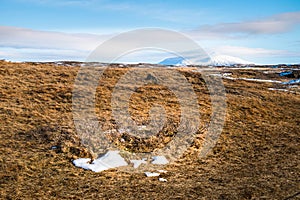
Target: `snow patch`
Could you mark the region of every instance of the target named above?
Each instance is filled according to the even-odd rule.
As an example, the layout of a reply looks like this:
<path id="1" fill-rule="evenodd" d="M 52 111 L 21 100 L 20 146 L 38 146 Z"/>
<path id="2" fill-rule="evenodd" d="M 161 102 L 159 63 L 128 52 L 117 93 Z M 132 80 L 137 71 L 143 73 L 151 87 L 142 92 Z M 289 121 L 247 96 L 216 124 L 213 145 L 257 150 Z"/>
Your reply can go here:
<path id="1" fill-rule="evenodd" d="M 291 71 L 284 71 L 286 72 L 282 72 L 278 75 L 281 76 L 288 76 L 293 74 L 293 72 Z"/>
<path id="2" fill-rule="evenodd" d="M 139 126 L 138 125 L 138 130 L 147 130 L 147 126 L 143 125 Z"/>
<path id="3" fill-rule="evenodd" d="M 168 171 L 164 170 L 158 170 L 158 172 L 162 173 L 166 173 Z"/>
<path id="4" fill-rule="evenodd" d="M 160 175 L 160 173 L 152 172 L 144 172 L 147 177 L 155 177 Z"/>
<path id="5" fill-rule="evenodd" d="M 237 78 L 237 80 L 242 80 L 249 81 L 260 82 L 275 83 L 281 83 L 281 81 L 275 80 L 270 80 L 260 79 L 246 78 Z"/>
<path id="6" fill-rule="evenodd" d="M 163 178 L 159 178 L 159 181 L 163 182 L 167 182 L 167 179 Z"/>
<path id="7" fill-rule="evenodd" d="M 167 164 L 170 162 L 164 157 L 166 156 L 155 156 L 151 158 L 153 159 L 151 163 L 154 164 L 162 165 Z"/>
<path id="8" fill-rule="evenodd" d="M 299 84 L 300 83 L 300 79 L 294 79 L 296 80 L 293 80 L 286 82 L 281 83 L 286 85 L 287 83 L 288 85 L 291 84 Z"/>
<path id="9" fill-rule="evenodd" d="M 89 170 L 90 169 L 90 165 L 92 164 L 87 163 L 91 161 L 91 159 L 89 158 L 78 158 L 80 159 L 73 160 L 73 164 L 77 167 L 81 167 L 81 168 Z"/>
<path id="10" fill-rule="evenodd" d="M 124 158 L 119 155 L 119 151 L 108 151 L 106 154 L 93 161 L 91 164 L 89 162 L 92 160 L 89 158 L 80 158 L 73 161 L 73 163 L 76 167 L 80 167 L 84 169 L 90 170 L 95 172 L 99 172 L 110 169 L 123 166 L 127 166 L 128 164 L 124 159 Z"/>
<path id="11" fill-rule="evenodd" d="M 220 77 L 225 79 L 234 80 L 242 80 L 256 82 L 274 83 L 282 83 L 281 81 L 275 80 L 258 79 L 250 78 L 234 78 L 230 76 L 233 74 L 229 73 L 225 73 L 223 74 L 210 74 L 211 76 L 215 76 Z"/>
<path id="12" fill-rule="evenodd" d="M 289 92 L 289 90 L 285 89 L 272 88 L 268 88 L 268 90 L 274 91 L 278 91 Z"/>

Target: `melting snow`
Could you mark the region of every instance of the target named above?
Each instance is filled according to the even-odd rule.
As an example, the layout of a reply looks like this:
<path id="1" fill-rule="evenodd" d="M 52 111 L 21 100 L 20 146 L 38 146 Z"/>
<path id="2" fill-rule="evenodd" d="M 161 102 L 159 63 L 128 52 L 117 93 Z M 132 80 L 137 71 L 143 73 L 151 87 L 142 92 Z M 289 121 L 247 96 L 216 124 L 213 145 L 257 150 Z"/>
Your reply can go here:
<path id="1" fill-rule="evenodd" d="M 147 128 L 147 126 L 143 125 L 142 126 L 138 126 L 138 130 L 146 130 Z"/>
<path id="2" fill-rule="evenodd" d="M 155 177 L 161 175 L 159 173 L 153 172 L 144 172 L 147 177 Z"/>
<path id="3" fill-rule="evenodd" d="M 280 91 L 289 92 L 289 90 L 285 89 L 272 88 L 268 88 L 268 90 L 275 91 Z"/>
<path id="4" fill-rule="evenodd" d="M 158 172 L 164 173 L 168 172 L 165 170 L 158 170 Z"/>
<path id="5" fill-rule="evenodd" d="M 169 161 L 164 157 L 166 156 L 156 156 L 152 157 L 153 161 L 150 163 L 155 164 L 163 165 L 169 163 Z"/>
<path id="6" fill-rule="evenodd" d="M 261 82 L 276 83 L 281 83 L 281 81 L 273 80 L 258 79 L 246 78 L 237 78 L 237 80 L 244 80 L 248 81 Z"/>
<path id="7" fill-rule="evenodd" d="M 281 81 L 275 80 L 258 79 L 250 78 L 234 78 L 230 76 L 233 74 L 229 73 L 226 73 L 222 74 L 211 74 L 211 76 L 216 76 L 221 77 L 225 79 L 234 80 L 243 80 L 247 81 L 260 82 L 275 83 L 282 83 Z"/>
<path id="8" fill-rule="evenodd" d="M 159 178 L 159 181 L 163 182 L 167 182 L 167 179 L 163 178 Z"/>
<path id="9" fill-rule="evenodd" d="M 90 163 L 91 159 L 89 158 L 81 158 L 74 160 L 73 159 L 73 163 L 76 167 L 80 167 L 84 169 L 89 170 L 96 172 L 100 172 L 106 170 L 123 166 L 127 166 L 128 164 L 125 160 L 120 154 L 119 156 L 119 151 L 109 151 L 104 155 L 102 156 Z M 151 163 L 154 164 L 161 165 L 169 163 L 169 161 L 163 156 L 153 156 L 152 159 L 153 159 Z M 147 158 L 143 158 L 142 160 L 130 160 L 131 163 L 133 163 L 133 168 L 137 168 L 142 164 L 147 164 Z M 145 172 L 146 176 L 159 176 L 159 173 L 157 173 Z M 160 170 L 158 171 L 162 173 L 167 172 L 164 170 Z"/>
<path id="10" fill-rule="evenodd" d="M 148 159 L 144 158 L 141 160 L 130 160 L 131 163 L 133 163 L 134 168 L 138 168 L 141 164 L 146 164 L 147 163 L 146 160 Z"/>
<path id="11" fill-rule="evenodd" d="M 273 88 L 268 88 L 268 90 L 275 91 L 289 92 L 290 93 L 297 94 L 297 92 L 292 90 L 285 89 Z"/>
<path id="12" fill-rule="evenodd" d="M 292 80 L 287 82 L 283 82 L 282 84 L 296 84 L 300 83 L 300 79 L 294 79 L 296 80 Z"/>
<path id="13" fill-rule="evenodd" d="M 93 161 L 90 165 L 89 161 L 90 163 L 91 159 L 89 158 L 80 158 L 73 161 L 73 163 L 76 167 L 80 167 L 85 169 L 94 171 L 95 172 L 99 172 L 113 168 L 124 166 L 126 166 L 129 164 L 119 155 L 119 151 L 108 151 L 106 154 Z"/>
<path id="14" fill-rule="evenodd" d="M 284 71 L 286 72 L 282 72 L 278 75 L 281 76 L 288 76 L 293 74 L 293 72 L 291 71 Z"/>

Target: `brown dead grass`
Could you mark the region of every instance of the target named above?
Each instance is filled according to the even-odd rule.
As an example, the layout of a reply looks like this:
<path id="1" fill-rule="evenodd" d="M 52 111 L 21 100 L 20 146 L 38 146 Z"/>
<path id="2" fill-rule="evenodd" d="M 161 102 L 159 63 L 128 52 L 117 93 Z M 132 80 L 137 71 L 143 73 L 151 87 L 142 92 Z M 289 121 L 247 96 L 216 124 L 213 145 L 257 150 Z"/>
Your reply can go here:
<path id="1" fill-rule="evenodd" d="M 227 115 L 224 130 L 217 144 L 206 158 L 200 159 L 194 154 L 201 146 L 201 131 L 199 131 L 199 139 L 195 140 L 193 146 L 182 160 L 165 167 L 168 172 L 161 175 L 169 182 L 160 182 L 155 178 L 148 178 L 139 173 L 132 174 L 113 170 L 97 173 L 74 167 L 70 159 L 92 156 L 80 143 L 80 139 L 76 134 L 72 118 L 72 88 L 79 67 L 56 66 L 52 64 L 16 63 L 0 62 L 0 191 L 0 199 L 284 199 L 290 197 L 296 198 L 300 190 L 299 134 L 300 118 L 300 94 L 266 90 L 270 87 L 280 87 L 271 83 L 259 83 L 236 80 L 224 80 L 227 94 Z M 169 124 L 176 124 L 168 128 L 174 135 L 178 116 L 178 103 L 174 95 L 169 91 L 156 85 L 139 88 L 132 98 L 131 111 L 133 118 L 143 125 L 149 120 L 148 111 L 154 102 L 160 102 L 167 109 Z M 113 87 L 121 76 L 126 72 L 127 68 L 112 68 L 107 71 L 98 88 L 96 112 L 104 129 L 109 129 L 117 125 L 111 115 L 110 98 Z M 181 71 L 193 85 L 200 105 L 200 112 L 203 117 L 201 128 L 208 122 L 210 115 L 209 95 L 200 74 L 189 70 Z M 124 148 L 145 151 L 163 140 L 137 142 L 137 137 L 126 140 Z M 256 70 L 232 70 L 221 69 L 235 75 L 253 78 L 281 78 L 273 74 L 268 75 Z M 169 138 L 159 134 L 157 138 Z M 54 145 L 58 149 L 50 149 Z M 164 91 L 158 94 L 157 90 Z"/>

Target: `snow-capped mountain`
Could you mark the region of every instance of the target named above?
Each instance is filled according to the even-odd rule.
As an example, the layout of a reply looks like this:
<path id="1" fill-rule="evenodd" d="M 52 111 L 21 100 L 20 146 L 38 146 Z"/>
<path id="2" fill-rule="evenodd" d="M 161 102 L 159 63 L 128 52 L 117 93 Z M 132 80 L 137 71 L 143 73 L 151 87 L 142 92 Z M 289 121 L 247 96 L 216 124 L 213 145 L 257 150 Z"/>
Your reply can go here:
<path id="1" fill-rule="evenodd" d="M 207 57 L 203 59 L 191 59 L 193 63 L 189 63 L 188 59 L 186 59 L 182 57 L 178 57 L 166 58 L 158 64 L 165 65 L 184 66 L 188 65 L 189 64 L 206 65 L 215 66 L 230 66 L 238 64 L 243 64 L 245 65 L 250 64 L 254 64 L 254 63 L 244 60 L 240 58 L 226 55 L 218 55 L 214 54 L 209 57 Z"/>
<path id="2" fill-rule="evenodd" d="M 164 65 L 174 65 L 176 66 L 185 65 L 183 66 L 187 65 L 186 60 L 182 57 L 173 57 L 171 58 L 167 58 L 160 62 L 159 63 L 159 64 Z"/>
<path id="3" fill-rule="evenodd" d="M 255 64 L 253 63 L 240 58 L 226 55 L 214 55 L 209 58 L 211 58 L 209 64 L 215 66 L 229 66 L 239 64 Z"/>

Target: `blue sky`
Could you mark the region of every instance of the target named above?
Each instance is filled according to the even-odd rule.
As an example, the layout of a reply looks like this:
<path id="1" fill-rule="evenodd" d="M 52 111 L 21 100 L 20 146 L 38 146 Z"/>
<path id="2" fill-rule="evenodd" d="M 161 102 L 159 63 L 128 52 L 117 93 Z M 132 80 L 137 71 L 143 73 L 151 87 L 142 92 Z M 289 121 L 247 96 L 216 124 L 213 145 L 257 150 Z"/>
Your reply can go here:
<path id="1" fill-rule="evenodd" d="M 275 1 L 263 0 L 230 1 L 220 0 L 204 1 L 200 0 L 190 1 L 167 0 L 163 1 L 148 0 L 142 1 L 71 0 L 0 0 L 0 59 L 6 59 L 15 61 L 36 60 L 46 61 L 51 60 L 84 60 L 99 44 L 117 34 L 134 29 L 151 27 L 164 28 L 182 32 L 193 39 L 208 52 L 239 57 L 253 62 L 266 64 L 283 63 L 300 63 L 300 0 L 279 0 Z M 128 56 L 125 60 L 140 62 L 155 62 L 162 58 L 152 52 L 142 56 L 141 54 Z"/>

